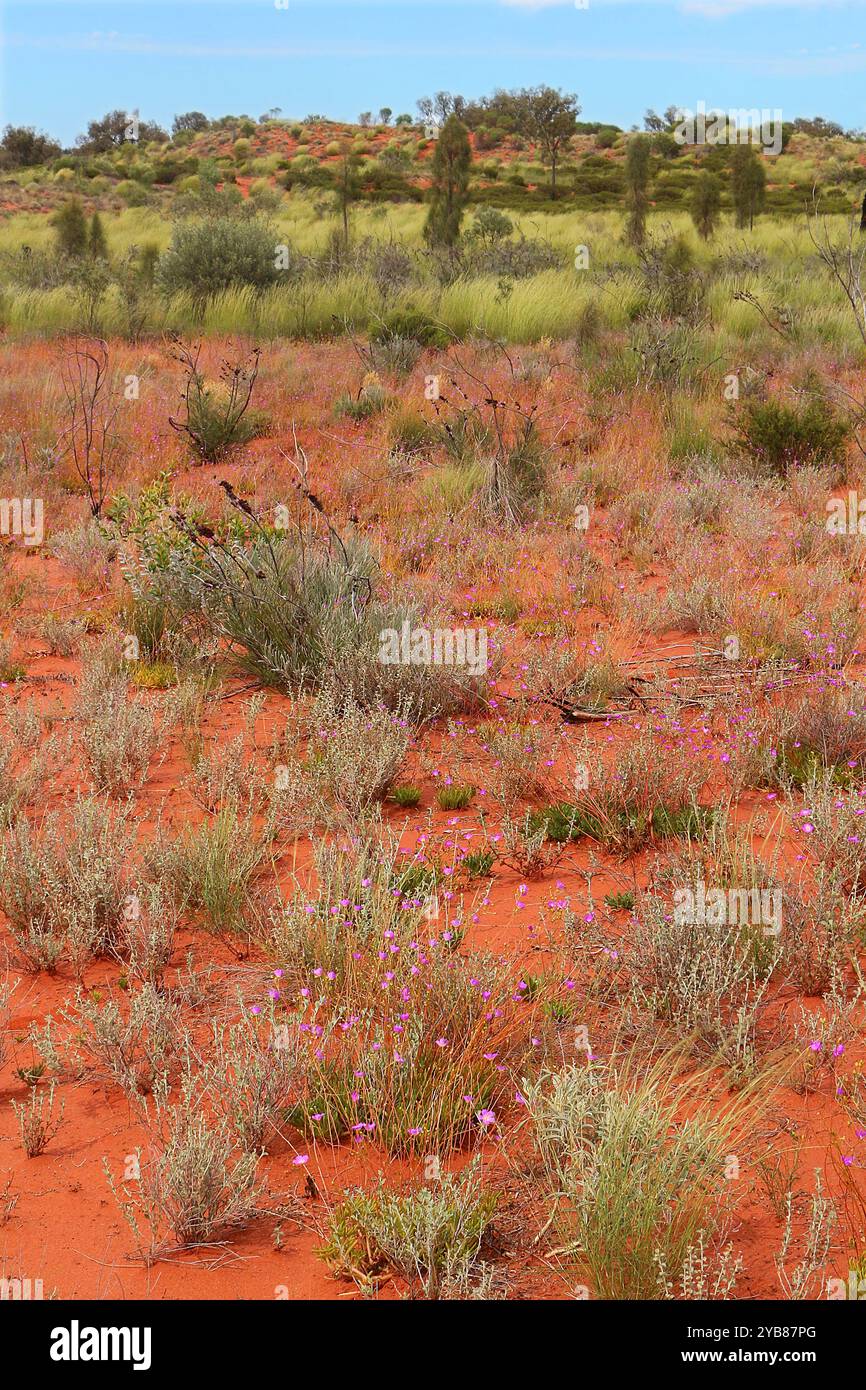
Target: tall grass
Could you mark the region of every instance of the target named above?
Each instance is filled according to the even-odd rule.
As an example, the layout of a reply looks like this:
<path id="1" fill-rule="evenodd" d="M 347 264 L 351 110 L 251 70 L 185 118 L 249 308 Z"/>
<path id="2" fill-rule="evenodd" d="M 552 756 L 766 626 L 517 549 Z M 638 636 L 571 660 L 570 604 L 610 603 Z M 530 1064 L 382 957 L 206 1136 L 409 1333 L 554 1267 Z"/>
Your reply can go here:
<path id="1" fill-rule="evenodd" d="M 214 296 L 203 309 L 187 294 L 153 300 L 148 328 L 150 332 L 243 333 L 262 338 L 330 337 L 346 324 L 363 334 L 387 311 L 416 306 L 461 337 L 482 333 L 519 343 L 572 337 L 588 304 L 596 305 L 603 327 L 626 330 L 645 296 L 635 252 L 624 242 L 622 213 L 614 211 L 511 214 L 517 233 L 545 240 L 562 256 L 562 266 L 504 285 L 495 275 L 473 276 L 442 287 L 427 274 L 422 256 L 417 255 L 418 282 L 385 297 L 370 274 L 354 270 L 326 279 L 306 278 L 259 295 L 241 287 Z M 711 242 L 700 242 L 686 213 L 655 213 L 649 220 L 650 237 L 662 240 L 675 234 L 688 244 L 697 270 L 711 275 L 706 302 L 712 322 L 695 334 L 706 358 L 733 362 L 752 352 L 779 352 L 781 341 L 754 306 L 733 299 L 736 290 L 750 290 L 766 307 L 783 306 L 790 312 L 796 341 L 854 353 L 860 344 L 848 307 L 835 301 L 823 276 L 815 274 L 806 220 L 778 222 L 764 219 L 751 231 L 736 230 L 725 218 Z M 107 292 L 88 326 L 84 304 L 66 288 L 34 290 L 7 283 L 0 294 L 0 321 L 10 335 L 54 334 L 91 328 L 105 336 L 124 333 L 127 313 L 116 286 Z M 424 209 L 413 204 L 355 209 L 351 230 L 355 241 L 392 242 L 421 253 Z M 316 200 L 294 193 L 271 216 L 276 231 L 299 255 L 311 257 L 323 254 L 337 221 L 321 217 Z M 129 208 L 103 218 L 111 257 L 121 257 L 134 245 L 152 242 L 164 251 L 170 239 L 171 223 L 156 208 Z M 23 212 L 0 223 L 0 257 L 29 243 L 36 251 L 50 248 L 53 236 L 47 217 Z M 576 246 L 589 248 L 590 267 L 582 272 L 572 268 Z M 834 217 L 838 233 L 843 233 L 846 219 Z M 743 259 L 745 253 L 758 258 L 757 269 Z M 730 268 L 718 264 L 726 255 L 734 258 Z"/>
<path id="2" fill-rule="evenodd" d="M 759 1091 L 747 1088 L 731 1098 L 720 1095 L 708 1072 L 682 1077 L 677 1054 L 662 1055 L 648 1070 L 639 1071 L 630 1053 L 603 1066 L 577 1063 L 522 1085 L 540 1154 L 573 1255 L 596 1297 L 617 1300 L 657 1299 L 659 1256 L 665 1268 L 680 1270 L 701 1232 L 712 1235 L 722 1219 L 726 1156 L 732 1152 L 742 1154 L 759 1106 Z"/>

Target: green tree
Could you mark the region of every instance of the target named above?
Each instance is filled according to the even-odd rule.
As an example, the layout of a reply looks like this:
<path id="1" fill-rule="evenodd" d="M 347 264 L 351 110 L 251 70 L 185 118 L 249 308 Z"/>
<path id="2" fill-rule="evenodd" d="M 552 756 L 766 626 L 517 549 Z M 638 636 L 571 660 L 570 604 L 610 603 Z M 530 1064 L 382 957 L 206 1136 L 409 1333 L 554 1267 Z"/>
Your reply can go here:
<path id="1" fill-rule="evenodd" d="M 643 135 L 634 135 L 628 142 L 625 162 L 626 202 L 629 216 L 626 231 L 627 239 L 632 246 L 642 246 L 646 237 L 646 219 L 649 206 L 648 188 L 650 177 L 650 139 Z"/>
<path id="2" fill-rule="evenodd" d="M 205 114 L 196 110 L 185 113 L 175 115 L 172 126 L 172 133 L 176 135 L 181 132 L 200 132 L 208 129 L 210 122 Z"/>
<path id="3" fill-rule="evenodd" d="M 695 180 L 691 203 L 691 216 L 697 230 L 702 239 L 707 240 L 713 235 L 721 204 L 721 186 L 717 177 L 708 170 L 702 170 Z"/>
<path id="4" fill-rule="evenodd" d="M 353 152 L 348 144 L 344 144 L 341 151 L 341 158 L 336 175 L 336 197 L 338 210 L 342 219 L 344 248 L 349 249 L 349 217 L 351 205 L 359 198 L 361 191 L 361 182 L 359 174 L 361 159 L 357 153 Z"/>
<path id="5" fill-rule="evenodd" d="M 88 243 L 88 254 L 93 258 L 104 260 L 108 260 L 108 248 L 104 228 L 99 213 L 94 211 L 90 224 Z"/>
<path id="6" fill-rule="evenodd" d="M 101 119 L 88 122 L 87 134 L 78 136 L 76 143 L 86 153 L 107 153 L 126 143 L 137 143 L 143 146 L 151 141 L 165 141 L 169 138 L 166 131 L 154 123 L 139 119 L 136 113 L 117 109 L 107 113 Z"/>
<path id="7" fill-rule="evenodd" d="M 537 87 L 524 89 L 512 94 L 518 128 L 540 147 L 542 161 L 551 167 L 551 198 L 556 199 L 556 174 L 561 155 L 576 131 L 577 119 L 581 109 L 576 94 L 563 93 L 557 89 L 542 85 Z"/>
<path id="8" fill-rule="evenodd" d="M 755 217 L 763 210 L 766 198 L 766 177 L 763 164 L 752 144 L 734 146 L 731 159 L 731 185 L 737 228 L 743 228 L 747 226 L 752 229 Z"/>
<path id="9" fill-rule="evenodd" d="M 444 123 L 438 138 L 432 164 L 432 189 L 430 205 L 424 229 L 425 239 L 432 244 L 454 246 L 459 236 L 461 222 L 468 195 L 469 174 L 471 163 L 471 149 L 467 129 L 453 113 Z"/>
<path id="10" fill-rule="evenodd" d="M 4 130 L 0 148 L 0 166 L 10 168 L 24 168 L 46 163 L 60 154 L 60 146 L 43 133 L 37 131 L 32 127 L 14 127 L 8 124 Z"/>
<path id="11" fill-rule="evenodd" d="M 58 252 L 64 257 L 79 258 L 85 254 L 88 244 L 88 231 L 86 218 L 81 202 L 76 198 L 72 198 L 61 206 L 53 216 L 51 220 L 55 232 Z"/>

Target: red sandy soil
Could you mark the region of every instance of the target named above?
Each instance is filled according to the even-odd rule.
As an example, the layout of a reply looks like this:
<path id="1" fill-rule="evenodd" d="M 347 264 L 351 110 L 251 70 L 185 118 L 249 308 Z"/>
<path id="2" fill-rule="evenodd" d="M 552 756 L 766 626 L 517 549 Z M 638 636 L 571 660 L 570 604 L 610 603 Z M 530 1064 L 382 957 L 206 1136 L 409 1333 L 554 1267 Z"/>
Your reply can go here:
<path id="1" fill-rule="evenodd" d="M 0 1272 L 37 1279 L 61 1297 L 127 1298 L 330 1299 L 359 1296 L 353 1286 L 333 1279 L 316 1254 L 326 1207 L 350 1184 L 370 1184 L 381 1170 L 395 1184 L 423 1178 L 423 1160 L 391 1162 L 370 1144 L 309 1145 L 290 1132 L 278 1139 L 263 1163 L 274 1212 L 225 1237 L 225 1245 L 172 1255 L 147 1269 L 133 1254 L 131 1236 L 105 1181 L 103 1157 L 116 1174 L 146 1135 L 118 1088 L 64 1081 L 64 1125 L 44 1155 L 30 1160 L 23 1156 L 10 1100 L 24 1101 L 28 1088 L 14 1073 L 30 1054 L 22 1039 L 30 1023 L 40 1023 L 74 993 L 75 980 L 65 967 L 52 977 L 16 971 L 12 938 L 0 927 L 0 945 L 10 950 L 12 978 L 22 975 L 9 1028 L 11 1060 L 0 1074 L 0 1194 L 8 1176 L 19 1202 L 0 1229 Z M 340 390 L 356 391 L 361 372 L 347 345 L 292 346 L 287 360 L 263 373 L 261 403 L 279 423 L 272 436 L 255 442 L 229 473 L 238 491 L 259 489 L 260 498 L 279 497 L 289 484 L 275 448 L 291 448 L 290 417 L 315 462 L 316 485 L 334 504 L 352 471 L 363 473 L 382 457 L 381 423 L 332 420 L 325 405 Z M 542 881 L 524 882 L 514 870 L 498 866 L 486 903 L 467 932 L 466 945 L 507 951 L 534 969 L 545 954 L 539 916 L 556 923 L 556 900 L 586 901 L 585 871 L 593 851 L 579 844 Z M 800 1178 L 807 1189 L 815 1167 L 825 1170 L 831 1190 L 839 1190 L 840 1154 L 856 1155 L 855 1171 L 861 1190 L 866 1143 L 857 1139 L 835 1091 L 866 1051 L 859 1045 L 805 1094 L 780 1086 L 768 1118 L 773 1147 L 795 1133 L 801 1137 Z M 148 385 L 140 414 L 129 421 L 128 477 L 149 478 L 164 466 L 173 469 L 175 490 L 210 498 L 226 469 L 191 469 L 164 417 L 172 393 L 164 354 L 156 347 L 118 348 L 120 371 L 141 370 Z M 780 1226 L 749 1171 L 743 1170 L 730 1238 L 746 1265 L 735 1292 L 738 1298 L 780 1297 L 773 1257 L 780 1239 Z M 13 617 L 12 630 L 48 611 L 112 611 L 117 584 L 103 595 L 81 596 L 46 548 L 37 555 L 13 555 L 14 574 L 26 580 L 23 608 Z M 18 650 L 27 677 L 0 692 L 8 700 L 34 698 L 40 710 L 62 719 L 69 708 L 80 663 L 48 657 L 38 637 L 27 636 Z M 189 767 L 180 745 L 172 744 L 136 798 L 145 836 L 160 810 L 177 827 L 202 814 L 180 783 Z M 35 344 L 0 350 L 0 367 L 17 375 L 20 388 L 0 399 L 4 429 L 30 434 L 37 422 L 39 401 L 19 383 L 41 378 L 54 350 Z M 569 1297 L 569 1278 L 523 1236 L 509 1239 L 506 1219 L 504 1241 L 514 1294 L 536 1298 Z M 434 809 L 435 782 L 426 782 L 418 811 L 386 813 L 410 846 L 431 813 L 434 834 L 455 838 L 468 832 L 481 844 L 478 803 L 458 814 Z M 174 960 L 179 968 L 190 950 L 196 970 L 212 965 L 216 981 L 227 985 L 241 966 L 268 968 L 265 958 L 231 948 L 201 930 L 181 932 Z M 524 1214 L 534 1199 L 520 1176 L 519 1147 L 510 1142 L 506 1136 L 483 1147 L 488 1177 Z M 212 702 L 203 728 L 209 740 L 226 743 L 243 725 L 243 700 L 223 697 Z M 519 573 L 501 576 L 507 587 L 521 592 L 526 611 L 541 618 L 547 612 L 543 581 L 529 560 Z M 668 633 L 640 645 L 648 670 L 661 655 L 695 650 L 693 635 Z M 702 727 L 700 711 L 689 710 L 681 722 L 705 752 L 709 775 L 718 777 L 718 744 Z M 652 454 L 654 422 L 624 419 L 614 426 L 636 451 Z M 119 966 L 97 961 L 85 971 L 84 984 L 105 994 L 118 989 Z M 623 885 L 623 865 L 609 859 L 592 883 L 595 899 Z M 551 719 L 551 737 L 562 741 L 551 776 L 573 765 L 572 732 Z M 60 768 L 50 798 L 32 814 L 60 803 L 64 791 L 77 783 L 77 768 Z M 590 734 L 600 748 L 629 736 L 629 726 L 593 724 Z M 308 1214 L 308 1229 L 277 1213 L 280 1203 L 300 1196 Z M 448 759 L 442 729 L 424 735 L 426 757 Z M 290 702 L 274 692 L 267 696 L 265 722 L 285 714 Z M 743 798 L 736 814 L 746 822 L 767 797 L 758 792 Z M 623 570 L 610 540 L 602 540 L 599 551 L 611 569 Z M 639 883 L 646 880 L 646 855 L 625 866 Z M 381 495 L 363 501 L 367 520 L 388 504 Z M 339 477 L 327 462 L 335 439 L 339 441 Z M 572 411 L 574 432 L 587 424 L 583 404 Z M 845 1277 L 848 1255 L 840 1248 L 835 1272 Z M 781 1016 L 799 1001 L 791 997 L 775 1001 Z M 665 574 L 651 571 L 647 587 L 664 586 Z M 309 1154 L 305 1168 L 293 1164 L 299 1152 Z M 216 361 L 220 345 L 210 344 L 209 361 Z M 395 1296 L 395 1286 L 385 1283 L 382 1297 Z M 228 682 L 221 694 L 228 697 L 239 683 Z"/>

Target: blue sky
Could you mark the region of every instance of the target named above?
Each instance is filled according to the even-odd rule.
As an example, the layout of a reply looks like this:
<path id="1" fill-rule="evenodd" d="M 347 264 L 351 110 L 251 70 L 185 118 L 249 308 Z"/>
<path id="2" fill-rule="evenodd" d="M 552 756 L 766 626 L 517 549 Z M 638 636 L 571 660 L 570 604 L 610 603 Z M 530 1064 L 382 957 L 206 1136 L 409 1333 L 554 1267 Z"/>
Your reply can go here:
<path id="1" fill-rule="evenodd" d="M 678 106 L 781 108 L 785 118 L 820 113 L 849 127 L 866 128 L 866 0 L 585 0 L 589 8 L 578 8 L 573 0 L 323 0 L 288 0 L 288 9 L 277 9 L 274 0 L 0 0 L 0 122 L 38 125 L 68 145 L 90 119 L 117 107 L 169 125 L 174 113 L 197 108 L 212 116 L 245 112 L 255 117 L 274 106 L 299 119 L 314 111 L 347 120 L 382 106 L 415 113 L 415 98 L 442 88 L 475 97 L 496 88 L 547 83 L 578 93 L 585 118 L 609 120 L 623 126 L 641 122 L 646 107 Z"/>

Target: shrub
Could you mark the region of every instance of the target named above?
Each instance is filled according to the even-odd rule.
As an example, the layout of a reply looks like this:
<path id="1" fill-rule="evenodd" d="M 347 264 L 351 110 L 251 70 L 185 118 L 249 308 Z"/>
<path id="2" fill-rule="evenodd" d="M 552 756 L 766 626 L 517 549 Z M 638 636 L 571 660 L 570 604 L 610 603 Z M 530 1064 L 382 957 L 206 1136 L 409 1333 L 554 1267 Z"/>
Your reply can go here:
<path id="1" fill-rule="evenodd" d="M 485 1235 L 493 1219 L 497 1203 L 496 1193 L 482 1191 L 480 1172 L 474 1161 L 457 1177 L 447 1174 L 432 1187 L 422 1187 L 404 1197 L 388 1191 L 382 1178 L 375 1192 L 353 1192 L 331 1212 L 329 1240 L 319 1253 L 338 1277 L 355 1279 L 363 1288 L 386 1268 L 420 1286 L 426 1299 L 452 1298 L 467 1294 Z"/>
<path id="2" fill-rule="evenodd" d="M 28 1158 L 39 1156 L 43 1153 L 63 1122 L 64 1105 L 62 1101 L 59 1114 L 54 1117 L 55 1084 L 53 1080 L 47 1091 L 32 1087 L 26 1102 L 20 1104 L 14 1100 L 10 1103 L 18 1121 L 22 1149 Z"/>
<path id="3" fill-rule="evenodd" d="M 466 270 L 472 275 L 483 276 L 495 276 L 502 281 L 526 279 L 549 270 L 562 269 L 562 256 L 550 244 L 540 239 L 521 237 L 513 239 L 505 236 L 478 238 L 465 253 Z"/>
<path id="4" fill-rule="evenodd" d="M 132 840 L 127 811 L 115 810 L 97 798 L 82 798 L 76 803 L 67 824 L 58 812 L 48 813 L 37 837 L 26 820 L 20 820 L 8 833 L 0 849 L 0 904 L 7 916 L 15 944 L 30 969 L 53 971 L 65 950 L 79 966 L 90 956 L 101 955 L 116 948 L 121 938 L 125 895 L 125 871 Z"/>
<path id="5" fill-rule="evenodd" d="M 169 1112 L 165 1123 L 166 1139 L 154 1146 L 140 1166 L 140 1178 L 133 1187 L 116 1187 L 105 1160 L 104 1165 L 110 1187 L 143 1255 L 154 1260 L 167 1246 L 167 1232 L 172 1232 L 181 1247 L 206 1242 L 215 1232 L 247 1222 L 254 1214 L 260 1190 L 256 1175 L 257 1155 L 246 1153 L 236 1155 L 234 1139 L 225 1120 L 208 1122 L 197 1103 L 188 1094 Z"/>
<path id="6" fill-rule="evenodd" d="M 740 1076 L 750 1074 L 755 1067 L 757 1030 L 775 960 L 772 938 L 763 938 L 761 925 L 752 930 L 737 923 L 700 923 L 685 921 L 655 894 L 643 897 L 633 943 L 627 953 L 631 998 L 655 1022 L 667 1023 L 715 1061 L 730 1067 Z M 697 892 L 695 879 L 684 875 L 676 886 Z M 750 892 L 750 883 L 743 877 L 735 887 Z M 723 887 L 713 880 L 713 887 Z"/>
<path id="7" fill-rule="evenodd" d="M 204 543 L 193 524 L 177 517 L 178 537 L 165 562 L 153 571 L 154 586 L 181 612 L 193 616 L 233 650 L 243 667 L 266 684 L 292 691 L 302 688 L 315 689 L 338 678 L 348 695 L 364 706 L 384 704 L 390 709 L 411 707 L 413 719 L 425 719 L 473 703 L 482 679 L 465 668 L 383 663 L 379 658 L 382 632 L 400 632 L 404 621 L 417 621 L 418 613 L 377 597 L 377 563 L 364 543 L 352 536 L 344 542 L 331 530 L 332 543 L 310 537 L 308 531 L 270 533 L 259 523 L 246 503 L 234 499 L 254 525 L 251 537 Z"/>
<path id="8" fill-rule="evenodd" d="M 333 407 L 334 413 L 338 418 L 345 417 L 358 421 L 370 418 L 382 412 L 388 400 L 387 394 L 380 385 L 373 384 L 363 387 L 357 398 L 344 394 L 335 398 Z"/>
<path id="9" fill-rule="evenodd" d="M 40 638 L 47 644 L 50 654 L 67 659 L 73 656 L 86 632 L 86 623 L 79 618 L 63 618 L 54 613 L 49 613 L 42 621 L 39 631 Z"/>
<path id="10" fill-rule="evenodd" d="M 713 822 L 714 812 L 697 806 L 697 799 L 706 781 L 706 769 L 684 746 L 665 747 L 664 757 L 660 756 L 658 732 L 646 726 L 636 738 L 623 748 L 613 769 L 608 772 L 600 768 L 590 773 L 588 789 L 578 798 L 575 828 L 620 851 L 633 851 L 653 837 L 698 837 Z"/>
<path id="11" fill-rule="evenodd" d="M 384 343 L 390 338 L 411 340 L 422 347 L 446 347 L 450 341 L 450 335 L 423 311 L 417 308 L 407 306 L 388 312 L 374 327 L 370 334 L 371 342 Z"/>
<path id="12" fill-rule="evenodd" d="M 382 706 L 362 706 L 352 695 L 327 685 L 318 694 L 309 717 L 308 761 L 305 768 L 314 804 L 318 802 L 324 814 L 326 801 L 332 801 L 353 819 L 359 818 L 385 796 L 405 756 L 409 743 L 407 709 L 388 710 Z"/>
<path id="13" fill-rule="evenodd" d="M 844 466 L 846 446 L 851 434 L 851 424 L 835 412 L 830 404 L 819 397 L 814 397 L 803 404 L 788 404 L 776 399 L 746 401 L 736 422 L 733 444 L 736 449 L 777 474 L 784 474 L 792 467 L 825 465 L 840 468 Z"/>
<path id="14" fill-rule="evenodd" d="M 258 1154 L 266 1149 L 268 1140 L 284 1115 L 294 1077 L 296 1058 L 289 1045 L 291 1038 L 287 1030 L 277 1033 L 269 1019 L 265 1030 L 258 1026 L 255 1019 L 248 1016 L 240 1022 L 225 1027 L 213 1024 L 213 1048 L 205 1069 L 205 1081 L 212 1093 L 219 1098 L 228 1124 L 242 1149 L 248 1154 Z"/>
<path id="15" fill-rule="evenodd" d="M 504 805 L 511 806 L 521 797 L 527 798 L 537 796 L 543 791 L 545 780 L 541 766 L 548 738 L 541 723 L 489 721 L 478 727 L 484 750 L 494 759 L 489 781 L 493 793 Z"/>
<path id="16" fill-rule="evenodd" d="M 265 224 L 252 218 L 208 216 L 198 222 L 183 222 L 175 227 L 170 247 L 160 260 L 157 272 L 157 284 L 166 295 L 187 291 L 199 304 L 233 286 L 246 286 L 261 291 L 276 283 L 281 273 L 275 266 L 276 248 L 280 241 L 279 234 Z"/>
<path id="17" fill-rule="evenodd" d="M 215 463 L 232 448 L 244 444 L 265 431 L 267 422 L 263 414 L 250 409 L 259 369 L 259 349 L 255 349 L 243 359 L 222 359 L 219 384 L 209 386 L 199 367 L 201 344 L 189 348 L 176 336 L 173 340 L 172 356 L 181 366 L 183 377 L 181 412 L 177 419 L 170 417 L 169 423 L 178 433 L 186 436 L 203 463 Z"/>
<path id="18" fill-rule="evenodd" d="M 122 950 L 128 962 L 130 976 L 146 984 L 159 984 L 172 956 L 178 920 L 177 908 L 167 898 L 158 884 L 148 884 L 141 893 L 135 895 L 125 916 Z"/>
<path id="19" fill-rule="evenodd" d="M 42 742 L 43 724 L 31 703 L 21 709 L 11 705 L 3 713 L 4 737 L 0 747 L 0 827 L 6 828 L 15 821 L 28 804 L 40 793 L 56 767 L 62 749 L 54 734 Z"/>
<path id="20" fill-rule="evenodd" d="M 436 428 L 430 424 L 420 412 L 409 406 L 403 405 L 391 414 L 388 424 L 388 438 L 389 446 L 392 451 L 402 451 L 407 456 L 429 449 L 437 443 L 439 434 Z"/>
<path id="21" fill-rule="evenodd" d="M 70 1019 L 75 1031 L 75 1047 L 79 1062 L 85 1066 L 89 1074 L 119 1086 L 130 1100 L 153 1093 L 160 1099 L 166 1095 L 172 1073 L 179 1064 L 183 1029 L 179 1002 L 153 983 L 149 982 L 131 993 L 125 1014 L 116 998 L 102 1000 L 93 993 L 80 993 Z"/>
<path id="22" fill-rule="evenodd" d="M 58 250 L 60 255 L 72 259 L 81 257 L 86 253 L 88 240 L 87 223 L 83 207 L 79 199 L 74 198 L 63 204 L 53 216 L 52 221 L 56 236 Z"/>
<path id="23" fill-rule="evenodd" d="M 144 784 L 152 758 L 161 747 L 165 756 L 167 734 L 175 712 L 173 702 L 165 697 L 157 704 L 130 700 L 126 672 L 108 670 L 98 661 L 86 668 L 80 684 L 75 709 L 85 768 L 97 791 L 118 796 Z"/>
<path id="24" fill-rule="evenodd" d="M 110 540 L 96 522 L 90 519 L 76 528 L 58 534 L 53 541 L 53 552 L 60 564 L 72 573 L 81 592 L 88 593 L 108 587 L 110 580 L 110 566 L 117 553 L 117 544 Z"/>

